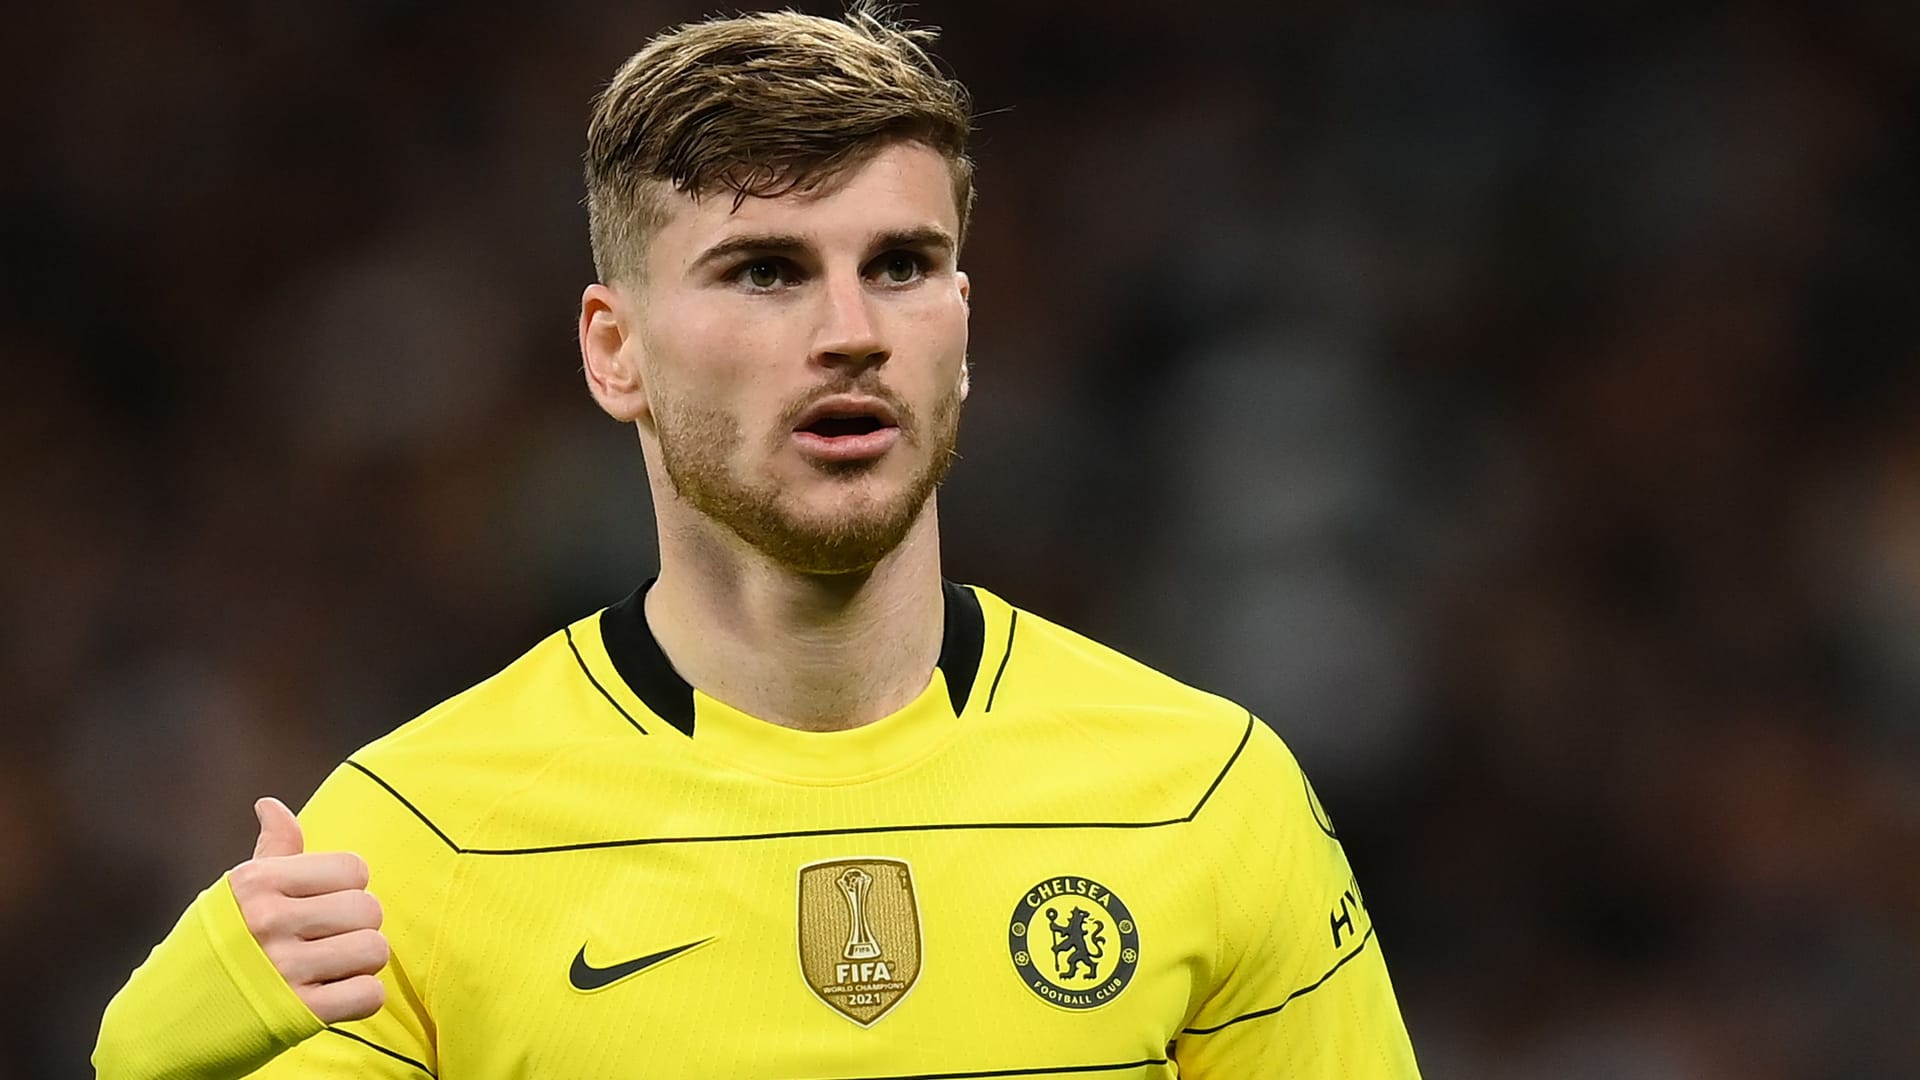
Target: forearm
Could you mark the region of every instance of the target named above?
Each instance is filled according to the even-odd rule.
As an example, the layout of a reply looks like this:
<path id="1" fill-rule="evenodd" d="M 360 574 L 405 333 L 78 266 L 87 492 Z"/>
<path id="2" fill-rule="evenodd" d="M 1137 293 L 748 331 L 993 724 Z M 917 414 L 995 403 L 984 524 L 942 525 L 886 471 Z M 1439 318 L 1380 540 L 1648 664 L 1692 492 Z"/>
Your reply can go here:
<path id="1" fill-rule="evenodd" d="M 134 973 L 106 1009 L 92 1062 L 101 1080 L 139 1080 L 166 1077 L 226 1078 L 246 1076 L 291 1047 L 321 1031 L 322 1026 L 291 989 L 249 933 L 225 876 L 196 898 L 173 929 Z"/>

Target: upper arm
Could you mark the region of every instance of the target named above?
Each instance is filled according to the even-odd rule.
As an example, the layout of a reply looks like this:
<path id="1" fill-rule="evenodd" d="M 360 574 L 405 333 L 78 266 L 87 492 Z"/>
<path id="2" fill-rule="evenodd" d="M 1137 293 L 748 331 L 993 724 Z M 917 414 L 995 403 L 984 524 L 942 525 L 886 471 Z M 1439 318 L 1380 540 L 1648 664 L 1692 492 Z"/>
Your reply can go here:
<path id="1" fill-rule="evenodd" d="M 1183 1076 L 1208 1077 L 1278 1076 L 1354 1080 L 1400 1080 L 1418 1073 L 1368 910 L 1338 838 L 1293 757 L 1265 725 L 1257 725 L 1243 760 L 1202 817 L 1209 815 L 1219 912 L 1220 956 L 1215 979 L 1191 1013 L 1173 1048 Z"/>

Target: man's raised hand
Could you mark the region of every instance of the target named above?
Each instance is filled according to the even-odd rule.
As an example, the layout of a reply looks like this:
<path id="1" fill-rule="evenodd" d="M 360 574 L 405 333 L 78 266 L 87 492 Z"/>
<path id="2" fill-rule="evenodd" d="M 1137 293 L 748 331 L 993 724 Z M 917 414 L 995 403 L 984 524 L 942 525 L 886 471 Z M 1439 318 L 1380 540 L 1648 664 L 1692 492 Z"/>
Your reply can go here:
<path id="1" fill-rule="evenodd" d="M 389 945 L 379 929 L 383 915 L 378 901 L 367 890 L 370 869 L 360 856 L 346 852 L 304 853 L 302 831 L 293 813 L 279 800 L 267 796 L 253 805 L 261 828 L 252 859 L 231 870 L 229 880 L 247 926 L 277 970 L 317 1018 L 326 1023 L 364 1018 L 375 1014 L 384 1002 L 384 988 L 377 976 L 389 958 Z"/>

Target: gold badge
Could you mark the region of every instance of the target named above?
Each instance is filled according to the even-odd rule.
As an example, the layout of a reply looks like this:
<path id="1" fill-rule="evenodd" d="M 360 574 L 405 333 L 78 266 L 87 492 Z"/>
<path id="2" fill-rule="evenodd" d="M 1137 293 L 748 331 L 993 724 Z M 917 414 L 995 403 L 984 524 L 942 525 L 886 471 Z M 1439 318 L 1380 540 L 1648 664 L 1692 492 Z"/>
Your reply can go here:
<path id="1" fill-rule="evenodd" d="M 910 869 L 902 860 L 866 858 L 816 862 L 800 869 L 798 939 L 800 964 L 806 983 L 823 1002 L 862 1026 L 869 1026 L 885 1014 L 913 987 L 922 967 L 921 929 Z"/>

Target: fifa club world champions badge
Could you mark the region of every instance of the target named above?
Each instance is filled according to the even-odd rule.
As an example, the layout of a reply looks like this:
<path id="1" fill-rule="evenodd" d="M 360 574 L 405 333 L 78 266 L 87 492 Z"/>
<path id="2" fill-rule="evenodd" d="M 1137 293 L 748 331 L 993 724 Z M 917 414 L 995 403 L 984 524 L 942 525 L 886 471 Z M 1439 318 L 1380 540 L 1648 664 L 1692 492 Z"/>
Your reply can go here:
<path id="1" fill-rule="evenodd" d="M 798 935 L 801 971 L 810 989 L 828 1006 L 862 1026 L 870 1026 L 894 1007 L 916 983 L 922 964 L 921 928 L 910 868 L 902 860 L 863 858 L 814 863 L 800 869 Z"/>
<path id="2" fill-rule="evenodd" d="M 1064 1009 L 1087 1010 L 1109 1003 L 1123 991 L 1136 973 L 1139 957 L 1139 933 L 1130 910 L 1117 895 L 1094 879 L 1064 875 L 1037 883 L 1016 904 L 1009 926 L 1009 949 L 1015 968 L 1030 990 L 1043 1000 Z"/>

